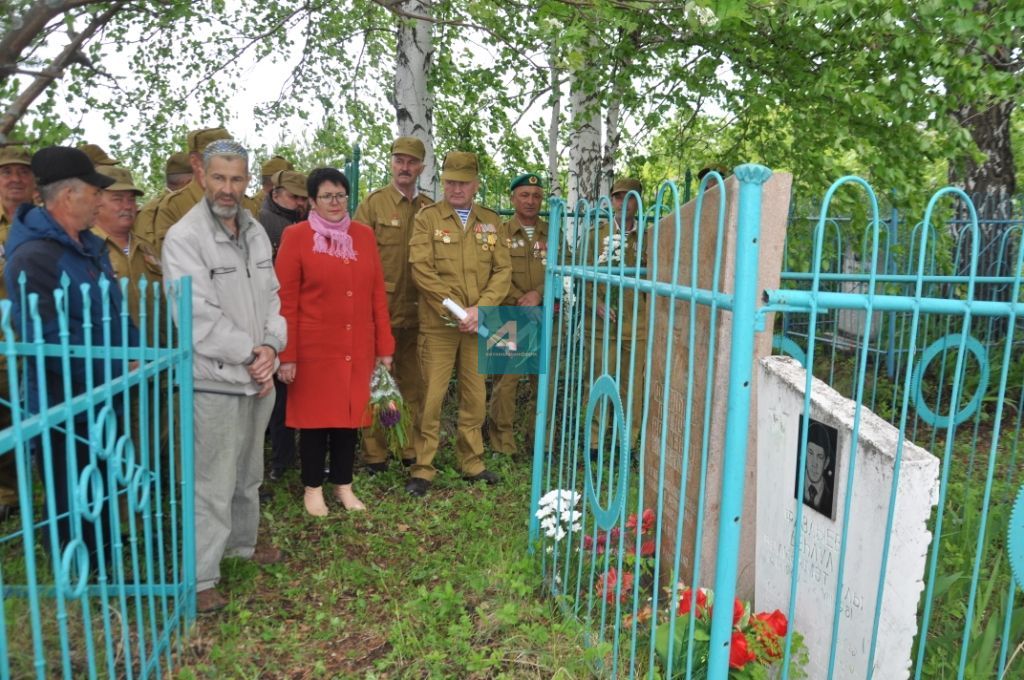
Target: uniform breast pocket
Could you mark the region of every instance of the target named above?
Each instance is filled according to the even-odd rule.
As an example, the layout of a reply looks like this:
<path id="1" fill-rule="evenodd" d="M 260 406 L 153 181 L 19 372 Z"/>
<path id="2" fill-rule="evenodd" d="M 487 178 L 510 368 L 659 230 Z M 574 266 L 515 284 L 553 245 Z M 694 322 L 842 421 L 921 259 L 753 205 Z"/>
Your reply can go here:
<path id="1" fill-rule="evenodd" d="M 512 251 L 510 258 L 513 272 L 524 274 L 528 272 L 528 258 L 525 252 L 520 252 Z"/>
<path id="2" fill-rule="evenodd" d="M 451 243 L 438 246 L 436 244 L 434 250 L 435 266 L 439 274 L 444 274 L 453 275 L 457 273 L 458 262 L 456 250 Z"/>
<path id="3" fill-rule="evenodd" d="M 392 224 L 389 222 L 377 222 L 375 229 L 376 239 L 379 246 L 384 247 L 390 247 L 401 246 L 408 241 L 401 226 L 397 224 Z"/>

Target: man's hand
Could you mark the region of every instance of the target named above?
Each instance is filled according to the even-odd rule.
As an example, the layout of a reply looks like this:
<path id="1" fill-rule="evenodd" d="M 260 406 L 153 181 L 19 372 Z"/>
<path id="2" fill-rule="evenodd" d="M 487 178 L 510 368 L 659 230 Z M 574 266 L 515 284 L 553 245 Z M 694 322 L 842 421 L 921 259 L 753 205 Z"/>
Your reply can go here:
<path id="1" fill-rule="evenodd" d="M 393 366 L 393 357 L 390 355 L 386 356 L 378 356 L 377 361 L 384 365 L 385 368 L 390 372 Z"/>
<path id="2" fill-rule="evenodd" d="M 276 352 L 273 348 L 267 345 L 260 345 L 253 348 L 253 353 L 256 358 L 248 367 L 249 374 L 256 382 L 262 384 L 268 382 L 272 382 Z"/>
<path id="3" fill-rule="evenodd" d="M 616 316 L 614 309 L 607 308 L 601 303 L 597 303 L 596 309 L 598 317 L 603 319 L 607 316 L 610 322 L 615 322 Z"/>
<path id="4" fill-rule="evenodd" d="M 296 374 L 296 362 L 287 362 L 280 365 L 277 375 L 280 381 L 285 384 L 290 384 L 294 381 Z"/>
<path id="5" fill-rule="evenodd" d="M 479 324 L 478 321 L 478 306 L 474 306 L 466 309 L 466 316 L 464 320 L 460 321 L 458 327 L 461 332 L 474 334 L 477 333 Z"/>
<path id="6" fill-rule="evenodd" d="M 517 306 L 537 306 L 541 304 L 541 296 L 537 290 L 531 290 L 520 297 L 517 301 Z"/>
<path id="7" fill-rule="evenodd" d="M 267 396 L 274 388 L 274 384 L 272 379 L 267 381 L 260 384 L 260 391 L 257 396 L 261 398 Z"/>

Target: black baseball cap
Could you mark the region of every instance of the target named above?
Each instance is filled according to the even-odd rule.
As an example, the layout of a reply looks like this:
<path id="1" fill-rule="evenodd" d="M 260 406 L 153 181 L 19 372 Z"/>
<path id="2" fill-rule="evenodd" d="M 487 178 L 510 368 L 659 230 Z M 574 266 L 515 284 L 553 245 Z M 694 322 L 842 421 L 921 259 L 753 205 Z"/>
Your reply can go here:
<path id="1" fill-rule="evenodd" d="M 84 152 L 76 148 L 60 146 L 50 146 L 39 150 L 31 158 L 31 168 L 37 179 L 38 185 L 43 186 L 65 179 L 78 179 L 91 185 L 103 189 L 113 184 L 115 180 L 97 172 L 93 163 Z"/>

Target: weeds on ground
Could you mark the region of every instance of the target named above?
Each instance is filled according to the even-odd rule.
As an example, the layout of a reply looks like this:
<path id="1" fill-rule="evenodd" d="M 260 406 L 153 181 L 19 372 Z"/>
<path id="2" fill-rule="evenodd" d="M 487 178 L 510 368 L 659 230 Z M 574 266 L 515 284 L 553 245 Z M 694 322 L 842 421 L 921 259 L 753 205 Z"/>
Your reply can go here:
<path id="1" fill-rule="evenodd" d="M 335 502 L 327 518 L 312 518 L 303 510 L 301 481 L 296 470 L 272 486 L 273 498 L 263 509 L 262 531 L 288 554 L 284 563 L 263 569 L 243 560 L 225 560 L 221 585 L 231 602 L 222 613 L 199 617 L 179 665 L 178 678 L 565 678 L 590 676 L 577 628 L 563 617 L 551 600 L 542 597 L 540 572 L 527 553 L 530 475 L 528 456 L 488 458 L 487 466 L 502 475 L 501 483 L 492 487 L 463 482 L 455 468 L 452 427 L 447 423 L 437 463 L 441 471 L 426 498 L 412 498 L 404 492 L 405 473 L 396 462 L 389 471 L 372 477 L 356 472 L 355 489 L 369 509 L 364 513 L 348 513 Z"/>

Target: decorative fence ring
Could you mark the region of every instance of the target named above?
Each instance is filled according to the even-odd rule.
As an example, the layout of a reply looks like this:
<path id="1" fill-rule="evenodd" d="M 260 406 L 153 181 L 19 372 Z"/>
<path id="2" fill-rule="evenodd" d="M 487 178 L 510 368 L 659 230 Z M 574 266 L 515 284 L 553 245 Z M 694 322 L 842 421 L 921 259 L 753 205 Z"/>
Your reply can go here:
<path id="1" fill-rule="evenodd" d="M 132 478 L 131 483 L 133 511 L 137 512 L 148 508 L 150 496 L 150 482 L 153 476 L 142 467 L 137 467 Z"/>
<path id="2" fill-rule="evenodd" d="M 91 448 L 96 451 L 98 457 L 102 460 L 107 460 L 113 452 L 116 445 L 117 436 L 116 415 L 111 405 L 107 404 L 102 407 L 94 419 L 91 430 L 90 443 Z"/>
<path id="3" fill-rule="evenodd" d="M 772 348 L 778 350 L 795 359 L 805 368 L 807 367 L 806 354 L 803 349 L 793 339 L 781 334 L 773 335 Z"/>
<path id="4" fill-rule="evenodd" d="M 88 582 L 89 566 L 89 556 L 85 544 L 81 539 L 75 538 L 66 545 L 61 557 L 60 567 L 61 581 L 61 588 L 65 597 L 69 599 L 76 599 L 83 596 Z M 72 588 L 70 576 L 73 561 L 78 567 L 78 579 Z"/>
<path id="5" fill-rule="evenodd" d="M 77 508 L 82 516 L 90 522 L 96 522 L 103 510 L 104 498 L 104 491 L 103 480 L 95 463 L 90 463 L 81 470 L 75 492 Z"/>
<path id="6" fill-rule="evenodd" d="M 617 382 L 608 374 L 603 374 L 592 384 L 586 412 L 584 439 L 585 488 L 598 528 L 608 531 L 616 524 L 624 508 L 626 497 L 626 484 L 629 467 L 628 462 L 629 451 L 622 406 L 619 395 Z M 611 402 L 612 414 L 620 439 L 619 483 L 615 495 L 607 508 L 601 506 L 596 494 L 593 469 L 589 453 L 592 445 L 590 424 L 598 402 L 603 397 Z"/>
<path id="7" fill-rule="evenodd" d="M 923 353 L 921 359 L 913 374 L 911 395 L 919 416 L 925 422 L 935 428 L 947 428 L 952 414 L 954 426 L 958 426 L 972 417 L 979 408 L 986 391 L 989 377 L 989 367 L 987 352 L 981 343 L 971 336 L 966 336 L 965 350 L 974 355 L 978 362 L 980 371 L 979 382 L 975 393 L 962 410 L 956 411 L 956 404 L 951 405 L 949 415 L 937 415 L 927 404 L 922 392 L 922 383 L 925 370 L 935 357 L 951 347 L 958 347 L 964 340 L 963 334 L 950 334 L 933 342 Z"/>
<path id="8" fill-rule="evenodd" d="M 115 479 L 122 485 L 127 485 L 132 477 L 132 472 L 135 467 L 135 451 L 134 444 L 127 433 L 118 438 L 113 458 L 110 462 L 114 467 Z"/>

